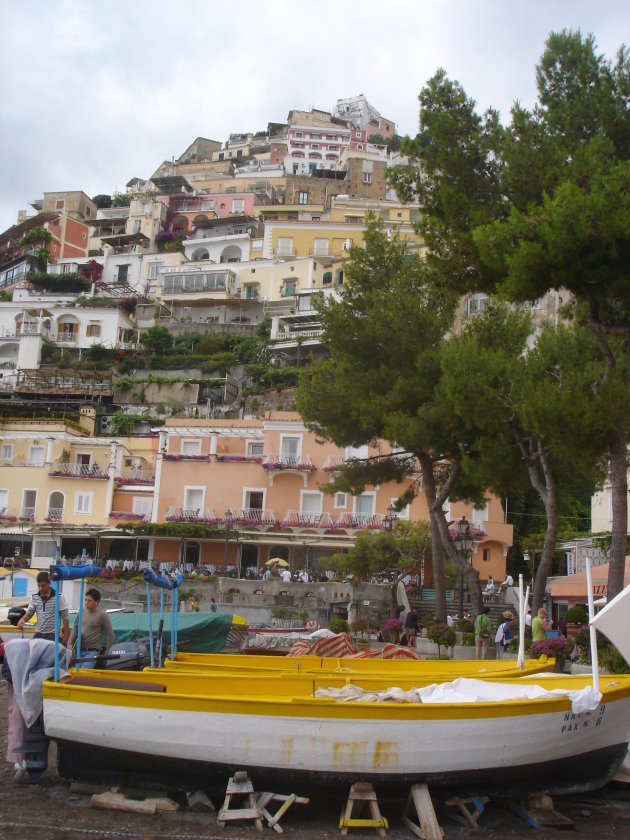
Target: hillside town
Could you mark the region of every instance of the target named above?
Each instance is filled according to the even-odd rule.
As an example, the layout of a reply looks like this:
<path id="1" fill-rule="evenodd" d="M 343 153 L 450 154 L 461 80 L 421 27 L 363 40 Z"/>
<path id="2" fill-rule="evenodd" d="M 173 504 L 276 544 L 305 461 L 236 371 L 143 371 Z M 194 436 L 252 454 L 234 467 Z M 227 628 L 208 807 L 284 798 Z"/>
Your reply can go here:
<path id="1" fill-rule="evenodd" d="M 316 299 L 339 295 L 351 247 L 362 246 L 367 217 L 371 214 L 413 254 L 421 253 L 418 204 L 401 202 L 388 183 L 388 171 L 406 165 L 395 126 L 361 95 L 337 101 L 332 111 L 291 109 L 285 123 L 269 123 L 264 130 L 232 135 L 224 142 L 198 136 L 178 158 L 162 162 L 150 177 L 131 177 L 123 193 L 90 197 L 79 189 L 46 192 L 0 236 L 0 403 L 2 431 L 0 458 L 0 552 L 12 561 L 17 555 L 34 568 L 47 568 L 56 558 L 99 557 L 114 570 L 152 564 L 159 568 L 255 577 L 271 557 L 283 557 L 295 572 L 319 573 L 319 560 L 351 546 L 362 529 L 383 530 L 395 519 L 428 521 L 428 507 L 422 492 L 401 511 L 392 507 L 407 488 L 384 484 L 356 496 L 321 492 L 341 464 L 392 450 L 385 444 L 342 449 L 320 441 L 293 411 L 296 371 L 322 351 Z M 446 515 L 453 521 L 465 517 L 478 531 L 471 560 L 482 580 L 504 580 L 513 533 L 500 500 L 488 493 L 483 506 L 455 502 Z M 557 323 L 561 297 L 553 290 L 531 308 L 537 323 Z M 475 293 L 460 301 L 459 319 L 483 311 L 487 295 Z M 159 533 L 154 526 L 172 523 L 200 526 L 199 531 Z M 587 544 L 571 546 L 574 572 L 583 569 Z M 433 584 L 429 559 L 413 573 L 418 584 Z M 257 336 L 265 339 L 253 358 L 242 353 Z M 605 493 L 593 508 L 605 519 Z M 406 484 L 422 482 L 419 467 Z"/>

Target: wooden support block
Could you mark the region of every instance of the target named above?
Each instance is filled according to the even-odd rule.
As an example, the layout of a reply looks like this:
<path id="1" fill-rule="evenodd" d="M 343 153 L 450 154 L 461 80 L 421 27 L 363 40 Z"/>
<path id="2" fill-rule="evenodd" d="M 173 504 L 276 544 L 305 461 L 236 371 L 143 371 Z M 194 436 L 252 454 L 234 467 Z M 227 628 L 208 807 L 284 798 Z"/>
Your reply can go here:
<path id="1" fill-rule="evenodd" d="M 106 792 L 99 794 L 93 794 L 91 801 L 91 806 L 100 809 L 120 811 L 149 815 L 156 814 L 156 805 L 155 801 L 151 802 L 140 800 L 127 799 L 125 796 L 119 793 Z"/>
<path id="2" fill-rule="evenodd" d="M 174 812 L 180 809 L 180 804 L 167 797 L 150 797 L 144 800 L 146 802 L 151 802 L 155 803 L 157 812 Z"/>
<path id="3" fill-rule="evenodd" d="M 426 840 L 442 840 L 443 832 L 438 823 L 428 789 L 426 785 L 413 785 L 410 790 L 405 813 L 402 818 L 403 823 L 412 830 L 414 834 Z M 410 817 L 414 816 L 414 809 L 420 824 L 415 824 Z"/>

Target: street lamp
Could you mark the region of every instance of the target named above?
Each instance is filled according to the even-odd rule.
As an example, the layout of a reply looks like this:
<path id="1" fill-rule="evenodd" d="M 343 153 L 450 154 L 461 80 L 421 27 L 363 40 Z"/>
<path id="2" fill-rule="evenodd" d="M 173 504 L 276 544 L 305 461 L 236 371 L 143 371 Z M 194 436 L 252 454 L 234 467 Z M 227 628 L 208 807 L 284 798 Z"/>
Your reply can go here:
<path id="1" fill-rule="evenodd" d="M 463 515 L 462 518 L 456 522 L 457 529 L 457 533 L 453 540 L 458 550 L 463 556 L 464 563 L 468 562 L 468 551 L 472 551 L 474 547 L 474 538 L 470 530 L 470 523 Z M 463 618 L 464 584 L 464 572 L 460 571 L 460 597 L 459 612 L 460 618 Z"/>
<path id="2" fill-rule="evenodd" d="M 393 504 L 390 504 L 387 509 L 387 515 L 383 519 L 383 526 L 386 531 L 391 532 L 397 518 L 395 508 Z"/>
<path id="3" fill-rule="evenodd" d="M 231 509 L 227 510 L 224 516 L 225 536 L 224 569 L 227 569 L 228 560 L 229 544 L 229 538 L 230 530 L 233 520 L 233 515 Z"/>

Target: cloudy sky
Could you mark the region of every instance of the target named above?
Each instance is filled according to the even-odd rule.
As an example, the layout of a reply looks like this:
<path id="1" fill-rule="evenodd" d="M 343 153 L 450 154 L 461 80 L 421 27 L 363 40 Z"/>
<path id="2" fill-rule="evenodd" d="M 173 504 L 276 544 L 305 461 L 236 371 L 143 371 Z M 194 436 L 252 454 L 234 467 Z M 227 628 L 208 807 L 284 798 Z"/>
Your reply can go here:
<path id="1" fill-rule="evenodd" d="M 506 122 L 514 99 L 530 107 L 535 101 L 535 67 L 549 32 L 571 27 L 594 35 L 600 51 L 612 59 L 624 40 L 630 43 L 630 3 L 626 0 L 334 0 L 261 0 L 232 3 L 191 0 L 185 3 L 159 0 L 111 0 L 107 3 L 77 0 L 0 0 L 2 26 L 0 33 L 0 233 L 15 222 L 17 212 L 46 191 L 81 189 L 91 196 L 121 189 L 133 176 L 148 178 L 163 160 L 178 157 L 198 135 L 224 141 L 230 132 L 263 130 L 269 121 L 284 121 L 290 108 L 331 110 L 336 100 L 361 93 L 385 116 L 395 121 L 400 134 L 415 134 L 418 122 L 418 92 L 439 66 L 460 82 L 482 109 L 494 105 Z"/>

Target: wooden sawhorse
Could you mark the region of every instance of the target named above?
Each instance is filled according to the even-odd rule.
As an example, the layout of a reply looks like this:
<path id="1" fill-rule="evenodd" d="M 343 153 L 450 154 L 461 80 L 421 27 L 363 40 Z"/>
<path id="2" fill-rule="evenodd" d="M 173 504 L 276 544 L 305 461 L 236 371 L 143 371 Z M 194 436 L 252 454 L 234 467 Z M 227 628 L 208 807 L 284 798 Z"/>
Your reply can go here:
<path id="1" fill-rule="evenodd" d="M 217 826 L 224 827 L 226 821 L 241 820 L 253 820 L 258 831 L 263 831 L 262 818 L 262 813 L 256 801 L 252 782 L 248 778 L 246 771 L 238 771 L 230 778 L 227 786 L 225 800 L 217 816 Z M 240 802 L 247 807 L 229 808 L 233 797 L 239 797 Z"/>
<path id="2" fill-rule="evenodd" d="M 387 821 L 380 813 L 376 795 L 370 783 L 357 782 L 351 786 L 350 793 L 345 808 L 341 814 L 339 826 L 343 835 L 347 835 L 349 828 L 374 828 L 381 837 L 386 837 Z M 360 818 L 360 814 L 367 803 L 372 818 Z M 359 803 L 356 817 L 352 816 L 355 801 Z"/>

